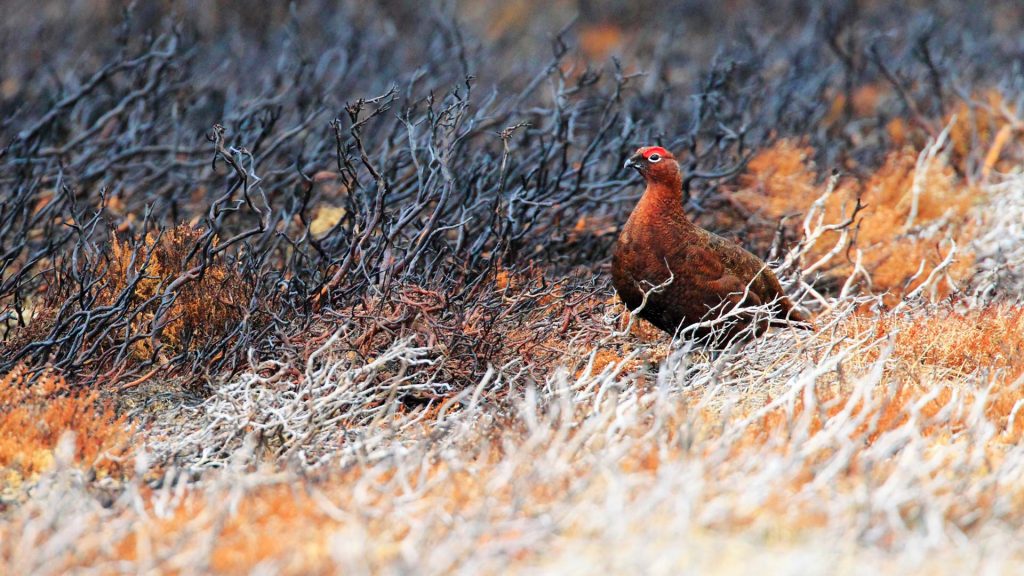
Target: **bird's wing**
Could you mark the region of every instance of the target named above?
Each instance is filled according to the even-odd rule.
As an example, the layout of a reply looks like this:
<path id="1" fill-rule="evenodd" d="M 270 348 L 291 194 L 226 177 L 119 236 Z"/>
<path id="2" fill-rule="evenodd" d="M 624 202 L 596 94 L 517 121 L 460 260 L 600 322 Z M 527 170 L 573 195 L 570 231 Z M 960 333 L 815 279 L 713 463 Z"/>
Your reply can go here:
<path id="1" fill-rule="evenodd" d="M 673 247 L 667 258 L 668 262 L 678 262 L 687 268 L 683 272 L 685 276 L 699 278 L 703 280 L 712 281 L 722 277 L 726 270 L 722 261 L 713 251 L 705 247 L 691 243 L 683 243 Z"/>
<path id="2" fill-rule="evenodd" d="M 773 303 L 777 306 L 776 317 L 795 323 L 807 323 L 811 320 L 796 308 L 786 294 L 774 272 L 757 256 L 728 240 L 716 235 L 710 235 L 711 246 L 734 246 L 736 249 L 729 252 L 734 260 L 726 263 L 727 274 L 731 272 L 736 278 L 743 282 L 744 286 L 749 283 L 749 294 L 746 302 L 750 304 Z"/>
<path id="3" fill-rule="evenodd" d="M 749 305 L 757 305 L 762 302 L 757 293 L 747 288 L 747 282 L 728 268 L 719 255 L 709 248 L 694 244 L 686 244 L 678 249 L 678 258 L 672 261 L 683 263 L 686 268 L 683 274 L 689 281 L 695 283 L 708 306 L 717 306 L 723 300 L 738 304 L 742 301 Z"/>
<path id="4" fill-rule="evenodd" d="M 750 290 L 757 293 L 763 301 L 770 301 L 778 297 L 784 296 L 781 286 L 771 269 L 767 266 L 765 262 L 736 243 L 716 235 L 710 234 L 709 243 L 717 248 L 719 252 L 729 256 L 724 264 L 727 269 L 727 273 L 731 273 L 744 283 L 744 285 L 750 284 Z"/>

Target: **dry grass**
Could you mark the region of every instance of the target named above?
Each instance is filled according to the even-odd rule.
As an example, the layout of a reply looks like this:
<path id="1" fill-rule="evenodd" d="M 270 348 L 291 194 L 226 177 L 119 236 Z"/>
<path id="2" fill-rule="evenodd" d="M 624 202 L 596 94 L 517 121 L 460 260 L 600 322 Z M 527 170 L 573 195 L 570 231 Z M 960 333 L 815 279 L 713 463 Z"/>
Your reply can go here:
<path id="1" fill-rule="evenodd" d="M 851 549 L 833 551 L 841 565 L 930 566 L 941 572 L 982 561 L 977 548 L 958 545 L 966 541 L 997 543 L 1001 552 L 985 561 L 1005 568 L 1024 552 L 1013 539 L 1024 521 L 1024 451 L 1019 447 L 1021 383 L 1012 379 L 1022 365 L 1018 357 L 1001 357 L 999 335 L 1020 339 L 1020 310 L 996 309 L 965 313 L 944 324 L 935 308 L 870 319 L 848 304 L 826 319 L 817 335 L 779 333 L 735 355 L 711 361 L 675 353 L 661 364 L 652 387 L 631 386 L 628 373 L 570 377 L 564 371 L 510 399 L 501 391 L 521 384 L 515 374 L 490 373 L 473 393 L 436 411 L 395 412 L 377 402 L 403 383 L 401 375 L 380 373 L 377 366 L 418 362 L 426 352 L 399 341 L 371 366 L 352 364 L 331 339 L 292 376 L 241 375 L 173 430 L 158 422 L 146 436 L 151 455 L 174 454 L 185 467 L 139 472 L 139 479 L 158 473 L 164 483 L 155 489 L 137 482 L 107 511 L 93 506 L 74 467 L 60 465 L 42 481 L 33 499 L 14 513 L 3 535 L 3 559 L 13 571 L 56 572 L 86 563 L 94 568 L 173 571 L 187 567 L 230 573 L 254 569 L 285 573 L 354 572 L 472 572 L 585 571 L 602 565 L 658 573 L 705 565 L 710 573 L 736 573 L 748 558 L 775 551 L 808 559 L 826 538 L 850 541 Z M 963 338 L 961 350 L 933 348 L 982 326 L 991 337 Z M 58 501 L 80 502 L 60 518 L 47 516 Z M 71 540 L 60 538 L 82 523 L 100 528 Z M 709 547 L 728 552 L 720 564 L 707 557 Z M 44 558 L 29 551 L 48 545 L 53 553 Z M 188 476 L 204 470 L 203 483 L 188 483 Z M 266 431 L 282 430 L 283 445 Z"/>

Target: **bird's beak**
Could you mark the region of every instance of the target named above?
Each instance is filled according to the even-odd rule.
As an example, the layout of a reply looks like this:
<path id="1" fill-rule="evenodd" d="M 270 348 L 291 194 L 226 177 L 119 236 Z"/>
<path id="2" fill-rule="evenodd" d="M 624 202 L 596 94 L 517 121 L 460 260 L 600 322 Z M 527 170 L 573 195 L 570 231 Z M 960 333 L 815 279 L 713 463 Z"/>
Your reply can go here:
<path id="1" fill-rule="evenodd" d="M 625 161 L 623 168 L 627 169 L 631 168 L 639 170 L 642 165 L 642 158 L 638 155 L 634 155 Z"/>

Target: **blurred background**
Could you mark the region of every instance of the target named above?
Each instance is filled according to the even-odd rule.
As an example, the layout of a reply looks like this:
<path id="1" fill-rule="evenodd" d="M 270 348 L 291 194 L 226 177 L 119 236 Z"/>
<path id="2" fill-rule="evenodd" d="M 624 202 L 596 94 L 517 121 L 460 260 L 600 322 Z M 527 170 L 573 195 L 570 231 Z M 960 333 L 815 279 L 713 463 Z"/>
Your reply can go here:
<path id="1" fill-rule="evenodd" d="M 524 88 L 551 58 L 556 37 L 567 45 L 562 67 L 576 65 L 576 73 L 607 67 L 614 58 L 627 73 L 641 73 L 640 95 L 658 94 L 659 103 L 682 107 L 686 98 L 701 91 L 700 74 L 730 62 L 776 83 L 791 97 L 792 115 L 777 118 L 779 132 L 811 132 L 823 109 L 807 100 L 878 79 L 884 73 L 871 63 L 872 53 L 889 63 L 911 91 L 927 89 L 935 72 L 943 73 L 946 91 L 964 90 L 982 77 L 995 81 L 1020 61 L 1024 47 L 1019 31 L 1024 23 L 1024 5 L 1013 0 L 928 1 L 682 0 L 677 2 L 577 0 L 503 2 L 498 0 L 341 2 L 321 0 L 253 3 L 240 0 L 132 2 L 101 0 L 7 0 L 0 28 L 0 109 L 6 129 L 42 109 L 65 86 L 119 52 L 174 28 L 187 46 L 196 92 L 206 81 L 239 97 L 258 93 L 274 81 L 269 77 L 283 67 L 308 66 L 312 78 L 330 86 L 330 94 L 321 94 L 328 104 L 337 104 L 401 82 L 414 73 L 435 89 L 445 89 L 466 75 L 474 75 L 481 86 L 511 90 Z M 219 103 L 205 102 L 202 111 L 184 120 L 206 126 Z M 359 54 L 373 60 L 372 69 L 347 70 Z M 940 70 L 929 70 L 920 57 L 923 44 Z M 681 132 L 678 126 L 660 125 L 652 133 Z M 447 58 L 456 43 L 458 57 Z"/>

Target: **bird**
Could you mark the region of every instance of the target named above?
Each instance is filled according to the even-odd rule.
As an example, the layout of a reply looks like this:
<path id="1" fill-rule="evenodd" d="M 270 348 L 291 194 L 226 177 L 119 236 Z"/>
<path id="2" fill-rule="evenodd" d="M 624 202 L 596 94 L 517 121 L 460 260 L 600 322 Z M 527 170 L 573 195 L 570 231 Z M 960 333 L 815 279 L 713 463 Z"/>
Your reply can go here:
<path id="1" fill-rule="evenodd" d="M 697 226 L 685 214 L 682 199 L 682 175 L 679 164 L 671 152 L 660 146 L 645 146 L 627 159 L 623 167 L 637 170 L 646 182 L 646 189 L 619 234 L 612 257 L 612 283 L 621 300 L 630 310 L 672 336 L 680 334 L 693 339 L 723 346 L 761 336 L 770 325 L 785 325 L 814 330 L 811 321 L 785 294 L 778 279 L 765 262 L 738 244 Z M 729 315 L 738 306 L 758 306 L 768 304 L 771 315 L 739 312 Z M 716 318 L 723 319 L 714 326 Z"/>

